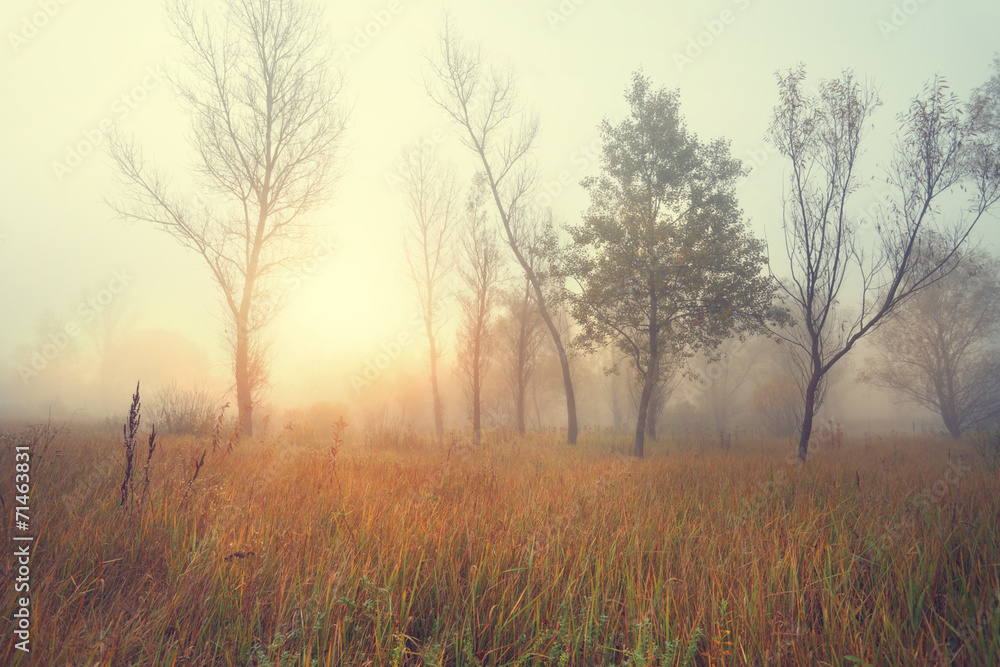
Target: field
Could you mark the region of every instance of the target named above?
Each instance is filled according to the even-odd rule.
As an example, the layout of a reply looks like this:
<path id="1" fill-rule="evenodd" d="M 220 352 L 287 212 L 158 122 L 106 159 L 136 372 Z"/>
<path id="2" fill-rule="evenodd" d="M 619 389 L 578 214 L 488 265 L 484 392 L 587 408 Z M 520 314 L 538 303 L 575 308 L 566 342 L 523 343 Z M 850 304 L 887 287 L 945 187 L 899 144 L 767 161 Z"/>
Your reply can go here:
<path id="1" fill-rule="evenodd" d="M 1000 479 L 969 447 L 944 439 L 903 437 L 863 438 L 820 448 L 804 468 L 790 463 L 788 443 L 739 435 L 725 451 L 711 438 L 679 435 L 651 444 L 646 460 L 631 459 L 626 436 L 586 432 L 571 450 L 554 431 L 519 440 L 491 435 L 480 449 L 406 438 L 391 449 L 325 437 L 267 437 L 234 443 L 203 438 L 158 436 L 146 479 L 147 438 L 138 441 L 131 491 L 122 507 L 123 453 L 121 433 L 82 428 L 53 435 L 37 428 L 5 434 L 3 497 L 9 546 L 14 529 L 13 445 L 32 444 L 31 533 L 37 536 L 31 560 L 31 653 L 16 650 L 12 627 L 0 639 L 0 663 L 26 665 L 863 665 L 1000 665 Z M 15 560 L 9 547 L 3 557 L 3 610 L 14 608 Z"/>

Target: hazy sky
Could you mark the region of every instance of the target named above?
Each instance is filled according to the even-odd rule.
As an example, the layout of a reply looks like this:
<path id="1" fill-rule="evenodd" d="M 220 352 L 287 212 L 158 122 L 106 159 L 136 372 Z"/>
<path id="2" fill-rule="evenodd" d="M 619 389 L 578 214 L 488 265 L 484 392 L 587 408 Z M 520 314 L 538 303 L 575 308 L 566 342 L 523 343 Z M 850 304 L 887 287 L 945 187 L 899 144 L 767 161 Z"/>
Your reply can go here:
<path id="1" fill-rule="evenodd" d="M 577 0 L 447 3 L 466 37 L 480 40 L 498 62 L 508 63 L 520 77 L 520 94 L 539 117 L 541 131 L 536 157 L 547 182 L 568 169 L 574 184 L 554 200 L 555 219 L 575 223 L 588 202 L 578 183 L 596 164 L 587 158 L 602 117 L 620 118 L 624 110 L 623 92 L 632 72 L 641 66 L 656 84 L 679 88 L 687 123 L 704 138 L 726 136 L 738 157 L 765 162 L 741 187 L 741 200 L 756 229 L 777 241 L 783 162 L 767 154 L 763 137 L 775 99 L 774 71 L 805 62 L 814 81 L 850 67 L 878 84 L 884 104 L 869 144 L 871 165 L 885 154 L 897 114 L 934 73 L 944 74 L 961 97 L 988 78 L 992 59 L 1000 49 L 1000 4 L 993 0 L 882 1 L 714 0 L 708 2 Z M 3 0 L 0 17 L 4 38 L 0 51 L 0 193 L 0 275 L 3 281 L 0 357 L 11 370 L 16 346 L 31 341 L 37 319 L 46 310 L 70 322 L 84 316 L 79 306 L 111 286 L 133 315 L 135 328 L 171 331 L 202 345 L 219 364 L 216 295 L 209 277 L 197 259 L 156 229 L 116 221 L 103 199 L 116 193 L 100 132 L 110 121 L 137 135 L 148 154 L 170 169 L 183 167 L 187 122 L 163 75 L 176 64 L 177 46 L 167 32 L 159 0 Z M 433 48 L 444 4 L 433 0 L 399 0 L 390 4 L 399 10 L 357 53 L 345 48 L 389 1 L 329 2 L 326 16 L 347 77 L 346 98 L 354 107 L 336 198 L 314 220 L 329 227 L 321 242 L 337 245 L 314 270 L 296 279 L 291 304 L 275 325 L 275 391 L 295 401 L 313 401 L 338 388 L 379 345 L 409 330 L 414 307 L 404 284 L 399 229 L 406 211 L 385 180 L 405 146 L 421 136 L 445 136 L 441 154 L 454 158 L 464 178 L 472 174 L 469 157 L 455 148 L 454 131 L 429 102 L 421 86 L 422 53 Z M 982 230 L 996 251 L 1000 237 L 996 220 L 990 218 Z M 875 190 L 857 199 L 859 209 L 874 200 Z M 345 370 L 335 378 L 324 370 L 335 365 Z M 18 383 L 3 382 L 6 391 L 18 391 Z"/>

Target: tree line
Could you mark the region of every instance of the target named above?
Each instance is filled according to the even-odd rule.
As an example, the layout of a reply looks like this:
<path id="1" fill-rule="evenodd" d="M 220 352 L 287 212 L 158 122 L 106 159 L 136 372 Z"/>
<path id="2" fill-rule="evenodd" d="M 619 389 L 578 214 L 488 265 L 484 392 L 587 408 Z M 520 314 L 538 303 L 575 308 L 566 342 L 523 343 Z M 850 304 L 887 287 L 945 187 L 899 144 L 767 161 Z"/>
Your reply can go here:
<path id="1" fill-rule="evenodd" d="M 637 395 L 634 454 L 642 457 L 647 435 L 678 371 L 693 376 L 696 358 L 719 362 L 723 342 L 763 336 L 785 343 L 799 400 L 799 457 L 804 460 L 831 374 L 864 338 L 873 337 L 880 355 L 863 379 L 938 410 L 952 435 L 998 416 L 1000 366 L 996 361 L 998 264 L 975 245 L 974 229 L 995 215 L 1000 197 L 1000 58 L 991 79 L 963 101 L 935 76 L 899 115 L 890 158 L 874 175 L 861 172 L 879 100 L 876 88 L 849 71 L 811 87 L 803 65 L 777 74 L 777 98 L 766 138 L 785 162 L 787 178 L 779 211 L 783 243 L 768 245 L 753 234 L 736 196 L 736 186 L 748 171 L 723 139 L 705 141 L 686 127 L 677 90 L 658 87 L 639 70 L 626 85 L 627 116 L 601 121 L 599 173 L 581 181 L 591 202 L 577 223 L 558 222 L 532 202 L 539 185 L 535 154 L 540 124 L 517 94 L 514 74 L 498 66 L 447 17 L 423 72 L 427 99 L 443 111 L 476 167 L 462 187 L 455 169 L 422 148 L 404 155 L 401 177 L 407 211 L 404 241 L 407 261 L 427 340 L 433 419 L 438 438 L 445 432 L 441 393 L 442 299 L 458 295 L 458 370 L 476 443 L 481 438 L 483 385 L 489 373 L 501 373 L 512 398 L 517 429 L 525 433 L 528 388 L 542 347 L 553 349 L 562 375 L 567 444 L 575 445 L 580 431 L 570 356 L 610 351 L 608 373 L 626 369 Z M 178 0 L 168 14 L 189 55 L 177 87 L 192 119 L 193 179 L 211 198 L 191 201 L 170 187 L 170 178 L 145 159 L 137 141 L 117 135 L 108 143 L 123 189 L 110 203 L 122 217 L 155 225 L 201 257 L 222 299 L 241 431 L 252 434 L 253 410 L 267 381 L 268 353 L 264 330 L 277 311 L 276 272 L 308 259 L 311 214 L 325 202 L 338 173 L 348 111 L 315 7 L 301 0 L 228 1 L 225 23 Z M 853 200 L 876 181 L 890 193 L 875 216 L 854 216 Z M 504 328 L 496 325 L 500 310 L 508 314 Z"/>

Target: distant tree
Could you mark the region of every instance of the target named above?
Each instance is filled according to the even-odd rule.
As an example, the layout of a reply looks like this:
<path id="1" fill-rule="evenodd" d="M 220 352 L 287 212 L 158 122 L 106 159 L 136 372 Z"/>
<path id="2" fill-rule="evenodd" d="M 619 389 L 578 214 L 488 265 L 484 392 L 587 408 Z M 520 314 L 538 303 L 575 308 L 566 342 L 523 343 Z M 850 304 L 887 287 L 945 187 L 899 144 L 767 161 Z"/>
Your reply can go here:
<path id="1" fill-rule="evenodd" d="M 750 399 L 751 410 L 765 431 L 775 436 L 792 436 L 801 422 L 802 400 L 796 379 L 791 374 L 783 373 L 774 376 L 756 388 L 752 393 Z"/>
<path id="2" fill-rule="evenodd" d="M 19 345 L 14 354 L 19 391 L 22 397 L 35 399 L 40 404 L 51 405 L 61 403 L 60 397 L 66 393 L 68 381 L 72 378 L 79 378 L 84 371 L 83 352 L 78 337 L 81 325 L 47 310 L 40 314 L 35 324 L 31 343 Z"/>
<path id="3" fill-rule="evenodd" d="M 620 352 L 617 348 L 612 346 L 607 349 L 602 356 L 603 360 L 604 373 L 606 378 L 604 385 L 605 395 L 611 414 L 614 431 L 618 433 L 624 431 L 625 423 L 628 418 L 627 409 L 628 381 L 622 369 L 629 358 Z"/>
<path id="4" fill-rule="evenodd" d="M 220 402 L 205 388 L 182 388 L 175 379 L 157 388 L 151 405 L 153 417 L 161 426 L 160 430 L 165 433 L 201 436 L 209 435 L 220 412 Z"/>
<path id="5" fill-rule="evenodd" d="M 116 299 L 98 312 L 92 310 L 88 314 L 88 318 L 92 316 L 92 323 L 88 338 L 95 355 L 96 371 L 99 384 L 100 409 L 107 414 L 111 412 L 112 398 L 122 386 L 128 386 L 125 382 L 131 379 L 129 371 L 123 368 L 121 353 L 124 344 L 134 327 L 136 313 L 130 306 L 125 295 L 119 295 Z"/>
<path id="6" fill-rule="evenodd" d="M 708 354 L 702 355 L 697 366 L 697 388 L 701 390 L 715 429 L 721 438 L 728 431 L 733 417 L 738 411 L 739 395 L 746 382 L 752 375 L 762 355 L 761 343 L 771 342 L 761 338 L 744 341 L 732 339 L 722 346 L 717 354 Z"/>
<path id="7" fill-rule="evenodd" d="M 958 439 L 965 430 L 987 423 L 1000 417 L 1000 262 L 977 252 L 958 259 L 959 266 L 945 277 L 903 304 L 877 333 L 874 340 L 878 353 L 860 376 L 862 380 L 897 393 L 900 397 L 939 413 L 949 434 Z"/>
<path id="8" fill-rule="evenodd" d="M 944 80 L 935 78 L 900 117 L 902 127 L 895 140 L 895 153 L 885 179 L 897 196 L 896 205 L 882 210 L 871 230 L 875 240 L 862 242 L 858 222 L 849 215 L 850 198 L 862 186 L 857 164 L 873 112 L 880 105 L 876 92 L 846 71 L 839 79 L 822 81 L 816 96 L 804 92 L 805 69 L 801 67 L 778 76 L 779 98 L 769 132 L 769 140 L 790 163 L 789 183 L 783 211 L 787 269 L 772 260 L 771 269 L 791 272 L 777 280 L 803 334 L 782 336 L 803 354 L 804 403 L 798 450 L 799 460 L 805 461 L 824 380 L 833 367 L 904 302 L 949 274 L 952 256 L 964 245 L 977 222 L 1000 202 L 1000 158 L 994 138 L 977 128 L 977 110 L 966 116 L 956 97 L 948 94 Z M 941 221 L 944 195 L 960 189 L 968 193 L 968 204 L 949 226 Z M 834 308 L 844 300 L 843 285 L 858 285 L 859 307 L 854 317 L 839 316 Z"/>
<path id="9" fill-rule="evenodd" d="M 677 92 L 652 89 L 647 78 L 637 72 L 626 94 L 631 115 L 616 126 L 605 120 L 602 125 L 601 176 L 584 180 L 592 202 L 582 224 L 569 229 L 574 241 L 566 260 L 566 272 L 579 282 L 579 291 L 573 295 L 573 311 L 583 330 L 576 341 L 584 350 L 614 342 L 638 371 L 642 387 L 637 419 L 634 454 L 643 456 L 648 413 L 656 385 L 664 381 L 670 366 L 663 360 L 688 358 L 698 348 L 712 349 L 729 336 L 759 331 L 772 313 L 773 285 L 761 271 L 766 262 L 763 243 L 750 235 L 735 197 L 734 186 L 745 171 L 722 140 L 705 145 L 686 129 L 681 117 Z"/>
<path id="10" fill-rule="evenodd" d="M 196 205 L 171 190 L 167 176 L 148 164 L 134 142 L 112 136 L 109 150 L 126 193 L 123 200 L 111 204 L 121 217 L 149 223 L 170 234 L 178 243 L 198 254 L 205 262 L 225 304 L 226 330 L 230 342 L 241 433 L 251 436 L 253 405 L 267 378 L 266 342 L 260 335 L 281 300 L 276 278 L 310 258 L 311 227 L 304 218 L 325 201 L 333 178 L 332 166 L 347 121 L 339 101 L 340 81 L 332 76 L 319 10 L 301 0 L 226 0 L 226 12 L 217 16 L 196 10 L 193 3 L 177 0 L 168 8 L 172 29 L 188 52 L 186 77 L 178 81 L 178 90 L 191 115 L 195 162 L 191 172 L 201 191 L 209 195 Z"/>
<path id="11" fill-rule="evenodd" d="M 527 401 L 540 349 L 544 341 L 544 326 L 533 297 L 530 282 L 525 278 L 523 283 L 508 290 L 502 296 L 506 312 L 500 330 L 502 365 L 506 387 L 510 395 L 513 411 L 515 426 L 522 437 L 526 434 L 526 419 Z"/>
<path id="12" fill-rule="evenodd" d="M 660 422 L 666 407 L 683 376 L 679 367 L 679 359 L 674 357 L 660 359 L 661 371 L 661 377 L 654 385 L 650 396 L 646 413 L 645 430 L 645 437 L 655 442 L 658 437 L 657 433 Z M 644 379 L 631 363 L 627 373 L 629 377 L 627 387 L 633 413 L 638 415 L 642 399 L 644 384 Z"/>
<path id="13" fill-rule="evenodd" d="M 461 241 L 461 259 L 457 267 L 465 288 L 459 297 L 461 318 L 458 336 L 458 374 L 468 402 L 475 444 L 480 444 L 482 421 L 482 393 L 485 380 L 491 366 L 495 349 L 494 319 L 501 278 L 501 262 L 494 232 L 490 227 L 487 210 L 488 185 L 483 177 L 477 174 L 470 191 L 466 207 L 466 226 Z"/>
<path id="14" fill-rule="evenodd" d="M 501 224 L 503 238 L 530 283 L 539 314 L 551 336 L 560 362 L 567 407 L 567 439 L 569 444 L 576 444 L 578 431 L 576 404 L 569 359 L 546 289 L 547 276 L 540 274 L 532 264 L 533 242 L 546 238 L 538 233 L 539 220 L 529 214 L 531 195 L 537 187 L 537 179 L 529 161 L 537 133 L 537 122 L 528 118 L 516 99 L 513 77 L 495 68 L 488 68 L 481 50 L 462 44 L 449 18 L 442 29 L 438 57 L 430 62 L 431 75 L 425 84 L 430 97 L 458 126 L 462 143 L 473 152 L 481 167 Z"/>
<path id="15" fill-rule="evenodd" d="M 992 64 L 993 74 L 989 80 L 973 91 L 971 105 L 971 115 L 978 131 L 991 136 L 991 144 L 995 146 L 1000 142 L 998 138 L 1000 134 L 1000 53 L 998 53 Z M 987 148 L 990 144 L 983 147 Z"/>
<path id="16" fill-rule="evenodd" d="M 424 150 L 414 150 L 405 155 L 400 176 L 410 217 L 404 232 L 404 247 L 410 274 L 418 299 L 429 348 L 430 371 L 435 429 L 438 440 L 444 437 L 444 413 L 438 378 L 438 363 L 442 354 L 440 332 L 444 319 L 443 313 L 448 287 L 447 283 L 453 263 L 451 253 L 456 219 L 459 214 L 458 195 L 453 174 L 438 163 L 432 154 Z"/>

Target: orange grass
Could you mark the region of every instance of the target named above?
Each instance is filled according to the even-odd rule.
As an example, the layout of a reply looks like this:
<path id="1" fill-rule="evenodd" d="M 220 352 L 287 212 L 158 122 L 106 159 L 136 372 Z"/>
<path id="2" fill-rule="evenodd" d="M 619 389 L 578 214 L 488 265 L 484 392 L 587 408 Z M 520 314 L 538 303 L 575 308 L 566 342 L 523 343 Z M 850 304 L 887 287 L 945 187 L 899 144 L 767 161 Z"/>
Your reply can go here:
<path id="1" fill-rule="evenodd" d="M 539 434 L 522 441 L 491 441 L 479 451 L 444 451 L 411 438 L 411 451 L 369 451 L 349 442 L 334 460 L 320 441 L 293 446 L 281 441 L 242 442 L 231 452 L 210 450 L 186 500 L 193 459 L 208 441 L 163 436 L 152 465 L 150 500 L 130 514 L 119 506 L 121 437 L 96 432 L 63 435 L 33 461 L 32 520 L 37 541 L 32 563 L 33 639 L 30 657 L 16 650 L 9 629 L 0 640 L 0 663 L 51 665 L 837 665 L 1000 664 L 1000 484 L 967 447 L 944 440 L 888 439 L 822 450 L 802 470 L 788 463 L 786 443 L 745 439 L 725 453 L 693 436 L 659 442 L 644 461 L 622 456 L 628 440 L 591 432 L 575 450 L 560 444 L 559 433 Z M 6 528 L 12 534 L 13 435 L 4 441 Z M 13 609 L 10 575 L 3 586 L 3 609 Z M 10 574 L 12 547 L 1 561 Z"/>

